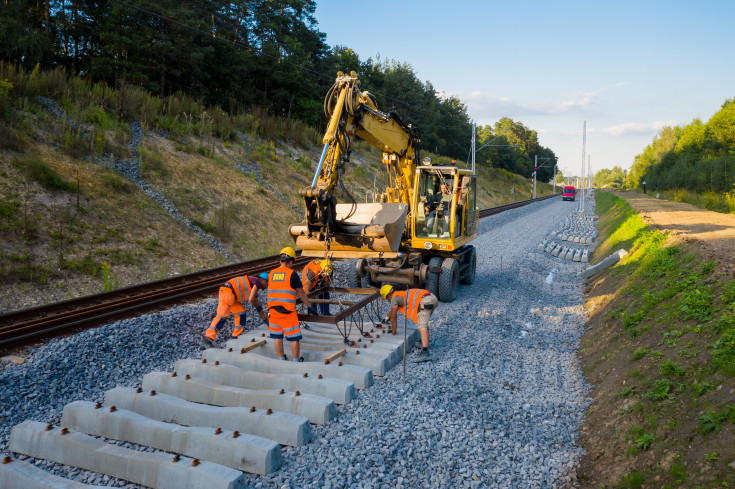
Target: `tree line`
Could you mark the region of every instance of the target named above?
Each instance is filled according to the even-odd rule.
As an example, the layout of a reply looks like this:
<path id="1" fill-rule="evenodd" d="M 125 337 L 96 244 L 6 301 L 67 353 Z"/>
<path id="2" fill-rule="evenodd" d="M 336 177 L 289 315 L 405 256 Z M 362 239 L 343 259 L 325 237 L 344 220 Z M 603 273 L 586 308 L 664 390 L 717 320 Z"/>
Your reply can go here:
<path id="1" fill-rule="evenodd" d="M 725 101 L 717 112 L 704 124 L 699 118 L 684 126 L 663 127 L 642 153 L 636 156 L 627 179 L 627 186 L 634 188 L 640 186 L 644 180 L 650 190 L 671 190 L 680 189 L 701 193 L 706 192 L 725 193 L 734 192 L 735 174 L 735 97 Z"/>
<path id="2" fill-rule="evenodd" d="M 129 86 L 140 87 L 162 98 L 174 93 L 182 93 L 229 113 L 256 108 L 280 117 L 298 119 L 321 130 L 326 121 L 322 109 L 322 100 L 338 71 L 359 73 L 363 89 L 374 93 L 382 111 L 394 111 L 420 130 L 424 149 L 464 161 L 468 153 L 473 128 L 465 104 L 456 97 L 439 94 L 430 82 L 422 82 L 409 63 L 369 58 L 363 61 L 351 48 L 341 46 L 329 47 L 314 18 L 316 0 L 191 0 L 186 2 L 138 0 L 12 0 L 0 4 L 0 60 L 16 63 L 28 69 L 38 65 L 43 69 L 62 67 L 94 82 L 103 82 L 117 89 Z M 502 119 L 494 125 L 477 128 L 478 148 L 494 137 L 493 145 L 477 153 L 478 164 L 488 164 L 527 176 L 533 171 L 534 154 L 547 161 L 555 158 L 552 151 L 539 145 L 535 132 L 509 119 Z M 538 180 L 550 181 L 554 166 L 547 163 L 539 171 Z"/>

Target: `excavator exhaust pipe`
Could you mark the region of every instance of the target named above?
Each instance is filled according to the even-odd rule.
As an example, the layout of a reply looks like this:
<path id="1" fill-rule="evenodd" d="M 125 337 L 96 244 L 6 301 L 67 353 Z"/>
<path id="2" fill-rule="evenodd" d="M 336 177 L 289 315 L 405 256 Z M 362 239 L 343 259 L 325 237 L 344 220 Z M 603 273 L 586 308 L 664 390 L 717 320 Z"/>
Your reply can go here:
<path id="1" fill-rule="evenodd" d="M 403 203 L 368 203 L 364 204 L 336 204 L 336 218 L 339 226 L 329 246 L 330 256 L 337 258 L 351 258 L 364 256 L 366 252 L 372 254 L 379 253 L 378 256 L 387 258 L 397 256 L 399 249 L 408 211 L 408 205 Z M 289 232 L 295 242 L 296 248 L 301 248 L 303 256 L 322 256 L 327 249 L 327 243 L 313 235 L 308 236 L 308 226 L 304 223 L 290 226 Z"/>

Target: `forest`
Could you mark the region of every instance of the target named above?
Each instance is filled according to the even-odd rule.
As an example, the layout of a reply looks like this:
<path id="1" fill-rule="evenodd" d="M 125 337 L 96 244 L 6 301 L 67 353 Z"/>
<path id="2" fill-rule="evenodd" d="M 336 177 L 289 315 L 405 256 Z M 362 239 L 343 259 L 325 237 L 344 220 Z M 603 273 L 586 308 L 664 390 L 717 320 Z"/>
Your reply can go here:
<path id="1" fill-rule="evenodd" d="M 362 59 L 348 46 L 327 46 L 325 34 L 319 31 L 314 16 L 315 0 L 242 0 L 176 1 L 118 0 L 80 2 L 72 0 L 16 0 L 0 4 L 0 59 L 29 71 L 38 66 L 41 70 L 63 69 L 71 76 L 80 76 L 92 84 L 104 84 L 118 91 L 131 87 L 141 88 L 163 101 L 173 94 L 183 94 L 206 106 L 217 107 L 230 115 L 254 110 L 272 116 L 301 121 L 321 132 L 325 121 L 321 102 L 338 71 L 358 73 L 363 89 L 374 94 L 382 111 L 394 111 L 421 131 L 423 149 L 461 161 L 468 160 L 472 127 L 465 104 L 456 97 L 440 94 L 429 81 L 421 81 L 409 63 L 377 58 Z M 536 132 L 504 117 L 492 126 L 477 127 L 477 148 L 493 143 L 477 153 L 477 164 L 492 165 L 530 178 L 535 155 L 546 164 L 539 169 L 538 180 L 549 181 L 553 174 L 554 152 L 539 145 Z"/>
<path id="2" fill-rule="evenodd" d="M 708 193 L 727 194 L 733 192 L 735 181 L 735 97 L 725 101 L 717 112 L 704 124 L 699 118 L 684 126 L 663 127 L 642 153 L 636 156 L 628 176 L 627 186 L 634 188 L 640 186 L 644 180 L 650 190 L 680 190 L 698 193 Z"/>

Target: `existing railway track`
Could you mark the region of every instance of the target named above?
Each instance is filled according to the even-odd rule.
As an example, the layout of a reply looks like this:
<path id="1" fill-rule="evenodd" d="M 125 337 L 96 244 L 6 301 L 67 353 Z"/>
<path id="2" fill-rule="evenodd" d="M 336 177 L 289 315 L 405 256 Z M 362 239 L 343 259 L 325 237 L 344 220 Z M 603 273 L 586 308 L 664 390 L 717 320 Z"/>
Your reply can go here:
<path id="1" fill-rule="evenodd" d="M 46 338 L 64 335 L 79 330 L 98 326 L 112 321 L 135 316 L 184 302 L 215 295 L 219 284 L 234 276 L 246 274 L 252 275 L 270 270 L 277 265 L 277 255 L 216 268 L 75 299 L 8 313 L 0 315 L 0 351 L 25 346 Z M 558 194 L 546 196 L 480 210 L 479 217 L 483 218 L 538 201 L 552 198 Z M 295 267 L 299 269 L 308 263 L 309 258 L 296 257 Z"/>
<path id="2" fill-rule="evenodd" d="M 45 338 L 61 335 L 81 329 L 97 326 L 111 321 L 134 316 L 183 302 L 215 295 L 220 284 L 232 277 L 245 274 L 253 275 L 272 269 L 277 263 L 278 257 L 274 255 L 259 259 L 216 268 L 75 299 L 8 313 L 0 316 L 0 349 L 7 349 L 26 345 Z M 303 267 L 310 259 L 297 257 L 295 268 Z"/>

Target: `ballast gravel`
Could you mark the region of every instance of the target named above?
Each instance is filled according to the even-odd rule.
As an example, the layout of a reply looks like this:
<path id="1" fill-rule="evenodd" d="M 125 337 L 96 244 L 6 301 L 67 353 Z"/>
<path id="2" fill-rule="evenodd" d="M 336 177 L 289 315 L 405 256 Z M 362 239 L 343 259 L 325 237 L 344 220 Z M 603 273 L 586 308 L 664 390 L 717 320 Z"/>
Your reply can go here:
<path id="1" fill-rule="evenodd" d="M 576 440 L 589 401 L 576 354 L 585 320 L 581 280 L 576 276 L 585 264 L 557 260 L 537 249 L 537 244 L 574 210 L 573 205 L 554 198 L 483 219 L 477 241 L 477 276 L 473 286 L 461 286 L 454 303 L 441 303 L 431 322 L 431 363 L 406 363 L 405 382 L 400 364 L 346 406 L 339 406 L 337 420 L 323 427 L 312 426 L 316 437 L 304 447 L 283 447 L 284 466 L 267 476 L 245 475 L 248 487 L 259 488 L 567 488 L 576 486 L 575 470 L 583 452 Z M 106 390 L 119 386 L 138 386 L 143 375 L 154 370 L 172 370 L 175 360 L 198 357 L 198 337 L 187 325 L 203 332 L 217 305 L 210 301 L 128 320 L 56 340 L 32 350 L 24 364 L 7 364 L 0 371 L 0 451 L 5 454 L 11 427 L 29 418 L 58 425 L 64 405 L 75 400 L 102 401 Z M 87 483 L 132 488 L 138 487 L 110 477 L 36 460 L 46 470 Z M 230 334 L 231 319 L 223 333 Z"/>

